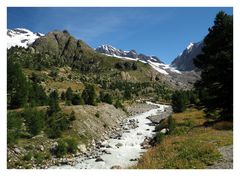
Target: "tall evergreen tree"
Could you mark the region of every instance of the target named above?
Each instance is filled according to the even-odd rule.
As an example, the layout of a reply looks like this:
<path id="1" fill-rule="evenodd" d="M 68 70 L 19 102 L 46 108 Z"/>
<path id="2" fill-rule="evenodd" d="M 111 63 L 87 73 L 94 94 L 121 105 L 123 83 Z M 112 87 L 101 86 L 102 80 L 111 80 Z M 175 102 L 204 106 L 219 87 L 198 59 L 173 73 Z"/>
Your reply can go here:
<path id="1" fill-rule="evenodd" d="M 70 86 L 66 91 L 65 98 L 66 96 L 66 100 L 71 101 L 73 97 L 73 92 Z"/>
<path id="2" fill-rule="evenodd" d="M 49 98 L 49 105 L 48 114 L 51 115 L 56 112 L 60 111 L 59 103 L 59 99 L 58 94 L 56 90 L 54 90 L 54 91 L 50 93 Z"/>
<path id="3" fill-rule="evenodd" d="M 97 105 L 97 100 L 96 102 L 97 96 L 95 89 L 93 85 L 86 85 L 86 86 L 82 93 L 82 97 L 84 101 L 84 103 L 90 105 L 95 105 L 93 106 Z"/>
<path id="4" fill-rule="evenodd" d="M 221 11 L 216 16 L 213 27 L 209 28 L 209 32 L 204 41 L 204 46 L 202 50 L 202 54 L 198 55 L 196 59 L 195 58 L 194 63 L 201 71 L 201 80 L 195 84 L 195 88 L 200 91 L 202 96 L 200 96 L 202 104 L 205 106 L 207 115 L 214 113 L 214 114 L 218 114 L 220 118 L 230 120 L 233 118 L 233 17 Z"/>
<path id="5" fill-rule="evenodd" d="M 177 91 L 173 93 L 172 98 L 172 103 L 173 111 L 176 112 L 182 112 L 186 110 L 188 101 L 186 94 L 184 91 Z"/>
<path id="6" fill-rule="evenodd" d="M 10 59 L 8 59 L 7 78 L 7 99 L 8 107 L 11 108 L 18 108 L 23 106 L 27 103 L 28 99 L 29 88 L 29 84 L 26 78 L 23 73 L 19 64 L 15 63 Z"/>

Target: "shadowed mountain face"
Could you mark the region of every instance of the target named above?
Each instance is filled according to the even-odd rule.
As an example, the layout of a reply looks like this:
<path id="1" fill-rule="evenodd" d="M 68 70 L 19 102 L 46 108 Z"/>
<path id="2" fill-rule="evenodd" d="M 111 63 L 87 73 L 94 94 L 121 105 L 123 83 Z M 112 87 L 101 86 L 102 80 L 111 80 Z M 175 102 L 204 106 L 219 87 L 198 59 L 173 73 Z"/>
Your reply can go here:
<path id="1" fill-rule="evenodd" d="M 194 66 L 193 59 L 202 52 L 203 42 L 201 41 L 202 42 L 194 43 L 190 43 L 187 48 L 183 51 L 183 53 L 176 57 L 171 64 L 171 66 L 176 68 L 177 69 L 181 71 L 189 71 L 194 70 L 197 68 Z"/>

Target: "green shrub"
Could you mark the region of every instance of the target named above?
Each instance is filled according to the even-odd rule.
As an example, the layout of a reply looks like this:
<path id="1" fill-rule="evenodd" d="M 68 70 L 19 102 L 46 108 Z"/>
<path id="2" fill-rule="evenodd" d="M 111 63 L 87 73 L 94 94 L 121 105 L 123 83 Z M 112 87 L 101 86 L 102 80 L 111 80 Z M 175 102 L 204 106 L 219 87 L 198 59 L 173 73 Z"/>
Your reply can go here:
<path id="1" fill-rule="evenodd" d="M 112 96 L 108 93 L 106 93 L 102 91 L 100 93 L 100 100 L 103 102 L 110 104 L 112 104 Z"/>
<path id="2" fill-rule="evenodd" d="M 73 92 L 70 86 L 66 91 L 65 95 L 66 99 L 67 100 L 72 101 L 73 96 Z"/>
<path id="3" fill-rule="evenodd" d="M 23 160 L 28 161 L 30 161 L 33 156 L 32 152 L 28 152 L 27 154 L 23 156 Z"/>
<path id="4" fill-rule="evenodd" d="M 44 153 L 35 153 L 34 156 L 35 160 L 37 164 L 41 164 L 45 158 L 45 157 Z"/>
<path id="5" fill-rule="evenodd" d="M 61 139 L 62 140 L 58 140 L 58 145 L 56 149 L 55 154 L 58 158 L 63 157 L 67 152 L 67 145 L 65 141 Z"/>
<path id="6" fill-rule="evenodd" d="M 105 128 L 107 128 L 108 126 L 105 122 L 103 126 Z"/>
<path id="7" fill-rule="evenodd" d="M 97 111 L 95 115 L 98 119 L 100 117 L 100 113 L 98 112 Z"/>
<path id="8" fill-rule="evenodd" d="M 32 136 L 34 136 L 40 133 L 40 132 L 43 128 L 45 125 L 44 117 L 45 115 L 42 111 L 38 111 L 37 109 L 32 108 L 28 108 L 23 111 L 23 118 L 25 119 L 25 123 L 28 131 Z"/>
<path id="9" fill-rule="evenodd" d="M 58 70 L 54 69 L 50 71 L 52 72 L 48 73 L 50 74 L 48 75 L 54 79 L 56 79 L 58 75 Z"/>
<path id="10" fill-rule="evenodd" d="M 155 139 L 154 137 L 156 144 L 162 143 L 161 142 L 163 141 L 165 134 L 160 132 L 158 132 L 157 134 L 156 132 Z"/>
<path id="11" fill-rule="evenodd" d="M 22 125 L 23 122 L 21 117 L 20 113 L 14 112 L 8 112 L 7 115 L 7 141 L 8 145 L 12 145 L 16 143 L 17 143 L 18 139 L 19 139 Z"/>
<path id="12" fill-rule="evenodd" d="M 74 138 L 67 138 L 63 141 L 65 141 L 67 145 L 67 152 L 70 153 L 76 153 L 77 149 L 77 140 Z"/>
<path id="13" fill-rule="evenodd" d="M 73 110 L 70 115 L 69 120 L 72 121 L 76 120 L 75 112 Z"/>
<path id="14" fill-rule="evenodd" d="M 123 106 L 120 100 L 119 99 L 115 102 L 114 106 L 117 108 L 121 108 L 122 110 Z"/>
<path id="15" fill-rule="evenodd" d="M 92 105 L 96 106 L 97 104 L 97 96 L 96 91 L 93 85 L 86 85 L 85 88 L 82 93 L 82 97 L 84 101 L 85 104 Z"/>
<path id="16" fill-rule="evenodd" d="M 68 153 L 76 153 L 77 149 L 77 142 L 75 138 L 64 138 L 66 139 L 62 139 L 58 140 L 58 145 L 56 149 L 55 154 L 58 157 L 62 157 Z"/>
<path id="17" fill-rule="evenodd" d="M 52 114 L 57 112 L 61 110 L 59 104 L 59 100 L 58 93 L 55 89 L 54 91 L 50 93 L 49 98 L 49 105 L 48 114 L 49 116 L 52 115 Z"/>
<path id="18" fill-rule="evenodd" d="M 169 128 L 168 134 L 172 134 L 172 133 L 174 130 L 176 126 L 175 120 L 171 117 L 173 116 L 169 116 L 168 119 L 168 130 Z"/>
<path id="19" fill-rule="evenodd" d="M 153 138 L 150 142 L 151 145 L 154 146 L 161 143 L 163 141 L 165 134 L 161 132 L 157 132 Z"/>
<path id="20" fill-rule="evenodd" d="M 26 104 L 28 99 L 29 83 L 26 78 L 24 74 L 20 65 L 15 62 L 11 59 L 8 58 L 7 63 L 7 104 L 8 108 L 17 108 L 22 107 Z"/>
<path id="21" fill-rule="evenodd" d="M 69 128 L 70 122 L 71 122 L 69 118 L 72 116 L 70 115 L 69 115 L 62 113 L 53 113 L 55 114 L 51 114 L 53 115 L 47 118 L 49 118 L 47 123 L 48 125 L 47 129 L 46 130 L 47 134 L 49 138 L 56 138 L 60 137 L 63 131 Z"/>
<path id="22" fill-rule="evenodd" d="M 183 91 L 177 91 L 173 93 L 172 98 L 172 103 L 173 111 L 176 112 L 182 112 L 186 110 L 188 101 L 186 93 Z"/>
<path id="23" fill-rule="evenodd" d="M 61 93 L 61 100 L 65 101 L 64 100 L 66 99 L 66 95 L 64 91 Z"/>
<path id="24" fill-rule="evenodd" d="M 72 103 L 74 105 L 83 105 L 84 103 L 84 102 L 81 96 L 80 96 L 76 94 L 74 96 L 73 94 Z"/>

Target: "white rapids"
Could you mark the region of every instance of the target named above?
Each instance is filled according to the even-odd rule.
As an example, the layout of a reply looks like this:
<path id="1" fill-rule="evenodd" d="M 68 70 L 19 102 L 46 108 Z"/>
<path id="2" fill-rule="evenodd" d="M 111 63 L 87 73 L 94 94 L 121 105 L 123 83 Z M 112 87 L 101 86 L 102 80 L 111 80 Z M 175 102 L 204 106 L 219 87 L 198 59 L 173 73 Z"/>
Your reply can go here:
<path id="1" fill-rule="evenodd" d="M 105 147 L 98 149 L 108 151 L 108 154 L 101 154 L 100 156 L 103 161 L 96 162 L 96 157 L 95 159 L 91 159 L 84 157 L 77 158 L 77 164 L 73 166 L 69 165 L 53 166 L 49 169 L 109 169 L 114 166 L 119 166 L 122 168 L 126 168 L 133 165 L 137 163 L 137 159 L 146 151 L 146 149 L 142 149 L 141 144 L 146 137 L 153 137 L 155 126 L 151 125 L 151 121 L 147 117 L 154 115 L 160 114 L 168 106 L 166 105 L 155 104 L 150 102 L 146 102 L 149 104 L 156 105 L 159 107 L 158 108 L 150 110 L 144 113 L 132 116 L 124 120 L 123 125 L 123 129 L 125 124 L 133 119 L 138 122 L 138 128 L 126 130 L 129 132 L 123 132 L 121 138 L 115 139 L 111 139 L 105 140 L 102 144 L 108 145 L 113 148 L 107 148 Z M 120 143 L 123 146 L 115 146 Z"/>

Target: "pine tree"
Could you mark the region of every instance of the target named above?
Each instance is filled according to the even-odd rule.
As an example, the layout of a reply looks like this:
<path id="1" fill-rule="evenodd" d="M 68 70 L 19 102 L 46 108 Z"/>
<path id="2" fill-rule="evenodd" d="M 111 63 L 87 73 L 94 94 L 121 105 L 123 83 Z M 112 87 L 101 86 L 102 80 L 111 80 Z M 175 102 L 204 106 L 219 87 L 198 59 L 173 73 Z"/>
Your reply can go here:
<path id="1" fill-rule="evenodd" d="M 44 123 L 44 115 L 45 115 L 42 111 L 38 111 L 37 109 L 30 108 L 28 108 L 24 110 L 23 114 L 25 121 L 25 123 L 27 127 L 29 133 L 34 136 L 40 133 L 41 130 L 43 129 L 45 121 Z"/>
<path id="2" fill-rule="evenodd" d="M 28 99 L 29 88 L 29 84 L 26 78 L 23 73 L 19 64 L 15 63 L 10 59 L 8 60 L 7 77 L 7 97 L 8 107 L 11 108 L 18 108 L 23 106 L 27 103 Z"/>
<path id="3" fill-rule="evenodd" d="M 195 88 L 200 92 L 202 96 L 200 96 L 202 105 L 206 108 L 207 115 L 218 114 L 220 118 L 228 120 L 232 120 L 233 116 L 233 17 L 221 11 L 216 16 L 213 27 L 209 28 L 209 33 L 204 39 L 204 46 L 202 50 L 203 52 L 194 60 L 194 64 L 201 70 L 201 80 L 195 84 Z"/>
<path id="4" fill-rule="evenodd" d="M 84 103 L 90 105 L 95 105 L 93 106 L 97 105 L 97 100 L 96 102 L 97 98 L 97 95 L 95 89 L 93 85 L 86 85 L 86 86 L 82 93 L 82 97 L 84 101 Z"/>
<path id="5" fill-rule="evenodd" d="M 182 112 L 186 110 L 188 101 L 187 97 L 185 93 L 186 92 L 181 91 L 177 91 L 173 93 L 172 98 L 172 103 L 173 111 L 176 112 Z"/>
<path id="6" fill-rule="evenodd" d="M 71 101 L 73 97 L 73 92 L 71 88 L 69 87 L 67 90 L 65 95 L 66 99 L 66 100 Z"/>
<path id="7" fill-rule="evenodd" d="M 84 104 L 83 100 L 81 96 L 77 94 L 74 94 L 72 100 L 72 104 L 75 105 L 83 105 Z"/>
<path id="8" fill-rule="evenodd" d="M 49 98 L 49 105 L 48 114 L 51 115 L 56 112 L 60 111 L 59 103 L 59 99 L 58 94 L 56 90 L 54 90 L 54 91 L 50 93 Z"/>

